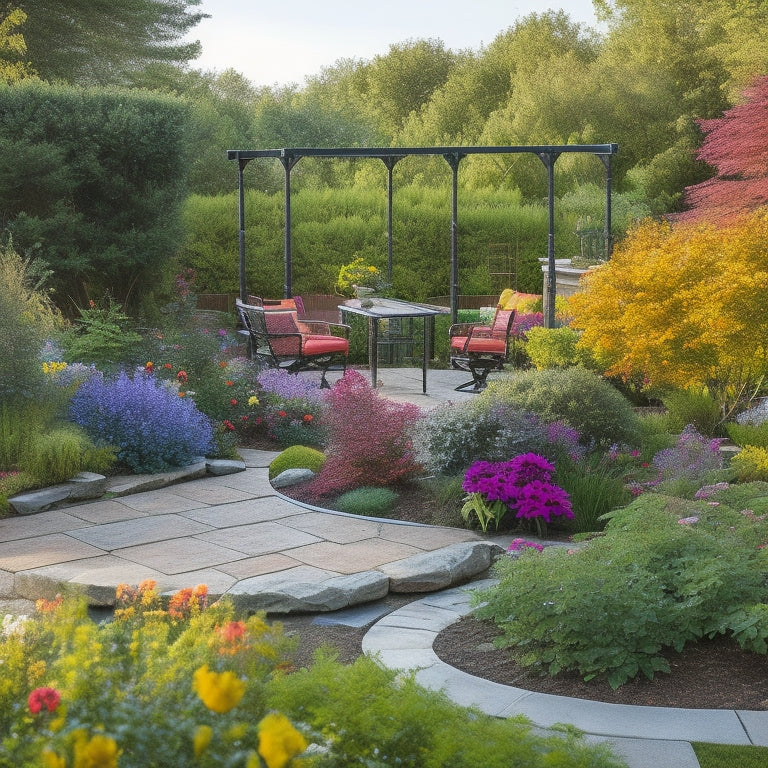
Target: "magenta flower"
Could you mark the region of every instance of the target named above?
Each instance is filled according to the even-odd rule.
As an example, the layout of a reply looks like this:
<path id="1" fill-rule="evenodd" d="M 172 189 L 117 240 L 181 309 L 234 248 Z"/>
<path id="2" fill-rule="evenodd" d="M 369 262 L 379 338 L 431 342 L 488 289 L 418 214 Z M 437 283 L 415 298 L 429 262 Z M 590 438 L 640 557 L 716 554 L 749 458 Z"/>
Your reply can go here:
<path id="1" fill-rule="evenodd" d="M 506 550 L 508 553 L 513 552 L 522 551 L 529 548 L 534 549 L 540 552 L 543 551 L 543 545 L 520 538 L 514 538 Z"/>

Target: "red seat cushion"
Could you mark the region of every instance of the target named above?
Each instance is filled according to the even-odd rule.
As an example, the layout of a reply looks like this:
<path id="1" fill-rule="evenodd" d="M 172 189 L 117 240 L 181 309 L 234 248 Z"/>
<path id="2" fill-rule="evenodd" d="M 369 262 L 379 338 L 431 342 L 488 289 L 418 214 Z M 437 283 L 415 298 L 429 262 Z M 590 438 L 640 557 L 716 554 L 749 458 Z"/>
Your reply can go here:
<path id="1" fill-rule="evenodd" d="M 348 353 L 349 343 L 347 339 L 341 337 L 318 335 L 309 335 L 304 337 L 303 352 L 304 356 L 325 354 L 332 353 Z"/>
<path id="2" fill-rule="evenodd" d="M 451 348 L 456 351 L 467 353 L 487 353 L 504 355 L 506 351 L 506 341 L 503 339 L 484 337 L 471 338 L 467 349 L 463 349 L 467 341 L 467 337 L 453 337 L 451 340 Z"/>

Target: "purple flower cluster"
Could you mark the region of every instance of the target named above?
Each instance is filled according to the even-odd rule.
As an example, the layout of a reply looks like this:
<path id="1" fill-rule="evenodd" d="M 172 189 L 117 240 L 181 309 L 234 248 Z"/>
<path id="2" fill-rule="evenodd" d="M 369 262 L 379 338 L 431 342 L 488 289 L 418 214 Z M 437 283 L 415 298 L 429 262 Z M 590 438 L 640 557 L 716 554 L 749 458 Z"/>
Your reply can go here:
<path id="1" fill-rule="evenodd" d="M 715 484 L 702 486 L 695 494 L 694 497 L 697 500 L 706 500 L 719 491 L 729 489 L 729 483 L 725 482 L 720 482 Z"/>
<path id="2" fill-rule="evenodd" d="M 547 424 L 546 429 L 548 442 L 562 449 L 575 461 L 583 458 L 586 453 L 586 447 L 580 444 L 580 434 L 577 430 L 570 427 L 566 422 L 558 420 Z"/>
<path id="3" fill-rule="evenodd" d="M 191 399 L 180 397 L 175 389 L 144 375 L 130 378 L 123 372 L 115 381 L 105 381 L 101 376 L 93 376 L 78 389 L 71 402 L 70 412 L 72 420 L 81 425 L 93 440 L 118 447 L 117 460 L 139 473 L 153 473 L 188 464 L 196 457 L 204 455 L 212 449 L 213 430 L 209 419 L 199 411 Z"/>
<path id="4" fill-rule="evenodd" d="M 723 460 L 720 450 L 720 444 L 724 441 L 718 438 L 710 439 L 701 435 L 692 425 L 688 425 L 681 434 L 675 447 L 660 451 L 653 457 L 653 464 L 658 470 L 662 478 L 676 478 L 683 477 L 695 480 L 714 470 L 723 469 Z"/>
<path id="5" fill-rule="evenodd" d="M 509 553 L 525 551 L 527 549 L 534 549 L 540 552 L 544 549 L 543 545 L 520 538 L 514 538 L 506 550 Z"/>
<path id="6" fill-rule="evenodd" d="M 323 391 L 317 381 L 307 378 L 279 369 L 268 369 L 258 374 L 257 381 L 262 392 L 273 395 L 280 400 L 303 400 L 309 402 L 320 402 L 323 397 Z"/>
<path id="7" fill-rule="evenodd" d="M 514 337 L 522 339 L 526 338 L 527 333 L 531 328 L 543 325 L 543 314 L 540 312 L 532 312 L 530 313 L 520 313 L 515 316 L 512 327 L 511 332 Z"/>
<path id="8" fill-rule="evenodd" d="M 474 463 L 467 469 L 462 487 L 468 493 L 478 493 L 483 495 L 488 502 L 500 501 L 516 512 L 516 517 L 529 519 L 540 518 L 549 523 L 553 516 L 573 517 L 569 495 L 563 489 L 551 482 L 551 476 L 555 468 L 547 459 L 537 454 L 527 453 L 518 456 L 507 462 L 493 462 L 479 461 Z"/>

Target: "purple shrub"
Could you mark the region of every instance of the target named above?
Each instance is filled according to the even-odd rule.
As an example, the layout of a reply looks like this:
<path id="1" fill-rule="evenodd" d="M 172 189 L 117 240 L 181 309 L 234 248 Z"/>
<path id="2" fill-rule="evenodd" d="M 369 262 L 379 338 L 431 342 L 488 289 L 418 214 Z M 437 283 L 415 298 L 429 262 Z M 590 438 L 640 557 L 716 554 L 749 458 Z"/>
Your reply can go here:
<path id="1" fill-rule="evenodd" d="M 81 386 L 71 400 L 71 419 L 83 427 L 92 439 L 100 443 L 116 446 L 118 460 L 138 473 L 154 473 L 190 463 L 195 457 L 206 454 L 212 449 L 213 430 L 209 419 L 201 413 L 190 399 L 180 397 L 176 389 L 156 381 L 154 377 L 141 375 L 130 379 L 124 372 L 116 380 L 106 381 L 96 375 Z"/>
<path id="2" fill-rule="evenodd" d="M 310 402 L 321 402 L 323 395 L 323 391 L 318 383 L 310 379 L 278 369 L 268 369 L 258 374 L 257 381 L 261 391 L 271 399 L 282 400 L 302 400 Z"/>
<path id="3" fill-rule="evenodd" d="M 421 416 L 421 410 L 413 404 L 399 404 L 380 397 L 361 373 L 349 369 L 325 396 L 326 404 L 324 423 L 328 431 L 327 460 L 309 488 L 311 494 L 318 496 L 338 493 L 362 486 L 386 486 L 413 478 L 422 470 L 416 460 L 409 436 L 410 428 Z"/>

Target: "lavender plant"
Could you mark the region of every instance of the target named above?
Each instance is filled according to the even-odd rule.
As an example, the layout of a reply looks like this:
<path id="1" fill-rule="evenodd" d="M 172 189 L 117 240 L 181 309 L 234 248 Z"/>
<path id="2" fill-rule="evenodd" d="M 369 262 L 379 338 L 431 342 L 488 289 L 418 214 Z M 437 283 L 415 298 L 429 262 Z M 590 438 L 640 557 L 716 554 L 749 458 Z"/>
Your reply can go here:
<path id="1" fill-rule="evenodd" d="M 719 448 L 723 440 L 719 438 L 710 439 L 701 435 L 694 426 L 689 424 L 681 433 L 676 446 L 658 452 L 653 459 L 653 464 L 659 473 L 659 479 L 686 479 L 697 482 L 706 480 L 709 473 L 723 468 L 723 459 Z"/>
<path id="2" fill-rule="evenodd" d="M 117 447 L 117 460 L 137 473 L 156 473 L 189 463 L 197 456 L 205 455 L 212 447 L 213 431 L 210 421 L 197 408 L 191 400 L 179 397 L 176 389 L 158 382 L 152 376 L 138 375 L 131 379 L 124 372 L 113 381 L 96 375 L 80 387 L 73 397 L 70 410 L 72 420 L 81 425 L 93 439 Z"/>

